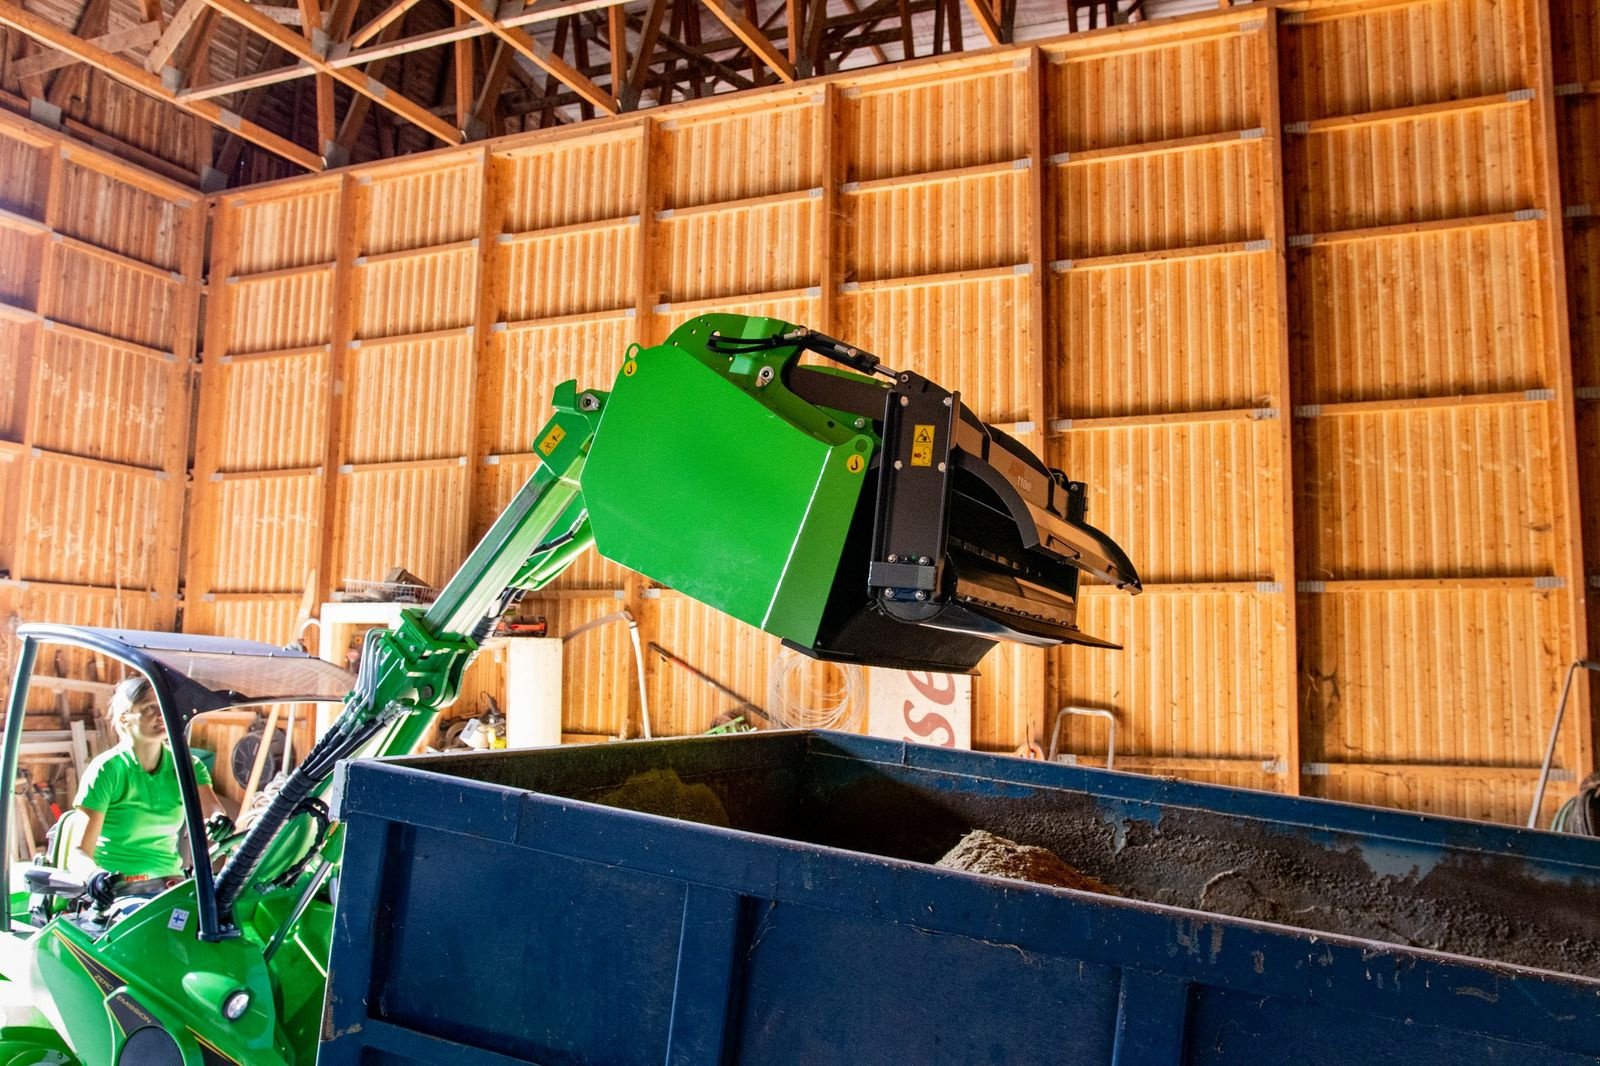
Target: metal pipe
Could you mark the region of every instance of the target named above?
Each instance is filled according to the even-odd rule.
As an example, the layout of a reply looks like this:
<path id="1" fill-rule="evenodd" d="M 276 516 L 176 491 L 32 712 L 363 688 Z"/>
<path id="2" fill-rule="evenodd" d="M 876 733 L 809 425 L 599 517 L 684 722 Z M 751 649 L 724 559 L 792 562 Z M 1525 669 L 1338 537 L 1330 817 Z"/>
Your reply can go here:
<path id="1" fill-rule="evenodd" d="M 270 962 L 290 931 L 303 915 L 332 864 L 330 860 L 324 859 L 315 872 L 306 888 L 296 902 L 295 906 L 276 931 L 263 953 L 263 962 Z"/>
<path id="2" fill-rule="evenodd" d="M 1116 726 L 1116 718 L 1112 712 L 1104 709 L 1073 706 L 1065 706 L 1059 710 L 1055 721 L 1051 744 L 1048 752 L 1047 761 L 1055 762 L 1058 754 L 1062 721 L 1067 715 L 1102 718 L 1108 722 L 1108 745 L 1105 769 L 1114 769 Z"/>
<path id="3" fill-rule="evenodd" d="M 641 723 L 644 739 L 652 739 L 651 723 L 646 684 L 645 665 L 637 622 L 629 615 L 629 633 L 635 659 L 640 693 Z"/>
<path id="4" fill-rule="evenodd" d="M 771 725 L 772 719 L 763 708 L 750 701 L 734 690 L 723 684 L 701 670 L 688 661 L 670 651 L 653 640 L 648 645 L 649 649 L 671 663 L 680 667 L 697 679 L 702 681 L 737 702 L 739 709 L 749 711 Z"/>
<path id="5" fill-rule="evenodd" d="M 614 621 L 626 621 L 634 654 L 640 701 L 642 730 L 644 739 L 652 739 L 652 733 L 644 661 L 637 621 L 629 610 L 621 610 L 598 617 L 573 629 L 561 637 L 563 644 L 589 630 Z"/>
<path id="6" fill-rule="evenodd" d="M 1563 720 L 1576 672 L 1580 668 L 1591 671 L 1600 671 L 1600 662 L 1580 659 L 1572 662 L 1568 669 L 1557 711 L 1550 733 L 1535 794 L 1526 824 L 1526 828 L 1536 828 L 1538 815 L 1541 808 L 1551 770 L 1559 733 Z"/>
<path id="7" fill-rule="evenodd" d="M 25 637 L 13 678 L 8 704 L 3 756 L 5 791 L 8 800 L 5 815 L 0 818 L 0 884 L 10 885 L 12 823 L 16 815 L 15 788 L 16 766 L 22 730 L 26 715 L 26 700 L 38 644 L 33 638 Z M 11 928 L 10 906 L 0 908 L 0 932 L 9 932 Z"/>

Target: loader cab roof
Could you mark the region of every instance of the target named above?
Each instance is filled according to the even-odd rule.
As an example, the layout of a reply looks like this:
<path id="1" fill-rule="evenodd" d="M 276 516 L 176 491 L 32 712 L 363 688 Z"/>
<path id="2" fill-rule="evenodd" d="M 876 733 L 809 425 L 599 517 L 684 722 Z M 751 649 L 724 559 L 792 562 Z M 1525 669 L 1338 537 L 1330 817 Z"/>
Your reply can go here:
<path id="1" fill-rule="evenodd" d="M 67 644 L 108 655 L 148 674 L 161 673 L 184 720 L 207 711 L 253 704 L 317 702 L 339 703 L 354 685 L 354 675 L 337 666 L 303 652 L 254 641 L 166 632 L 29 623 L 18 627 L 17 636 L 47 644 Z"/>

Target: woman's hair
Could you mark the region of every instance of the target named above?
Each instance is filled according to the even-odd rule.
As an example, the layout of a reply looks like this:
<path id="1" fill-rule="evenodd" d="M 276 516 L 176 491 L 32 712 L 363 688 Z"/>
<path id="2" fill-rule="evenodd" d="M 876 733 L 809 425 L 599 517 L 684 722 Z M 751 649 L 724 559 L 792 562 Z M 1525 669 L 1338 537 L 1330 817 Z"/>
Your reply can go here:
<path id="1" fill-rule="evenodd" d="M 147 677 L 139 675 L 123 680 L 114 690 L 107 713 L 109 721 L 119 736 L 125 739 L 130 736 L 139 715 L 141 705 L 153 698 L 153 687 Z"/>

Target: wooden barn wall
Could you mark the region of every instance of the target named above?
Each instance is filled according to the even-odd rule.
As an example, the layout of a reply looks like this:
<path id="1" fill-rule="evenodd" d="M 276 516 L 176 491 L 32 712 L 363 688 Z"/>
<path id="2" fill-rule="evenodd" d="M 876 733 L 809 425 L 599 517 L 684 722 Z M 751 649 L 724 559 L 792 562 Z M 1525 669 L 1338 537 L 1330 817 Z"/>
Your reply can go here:
<path id="1" fill-rule="evenodd" d="M 1148 585 L 1137 599 L 1090 587 L 1080 610 L 1084 629 L 1125 642 L 1126 652 L 1001 649 L 975 681 L 975 745 L 995 751 L 1049 741 L 1056 710 L 1067 704 L 1116 712 L 1119 767 L 1506 821 L 1524 817 L 1564 665 L 1588 649 L 1580 494 L 1600 471 L 1600 266 L 1590 207 L 1600 202 L 1597 18 L 1584 0 L 1412 0 L 1375 4 L 1260 6 L 845 76 L 231 193 L 216 200 L 184 619 L 191 629 L 286 640 L 309 578 L 321 591 L 401 565 L 441 583 L 529 473 L 552 386 L 569 377 L 604 385 L 631 342 L 660 342 L 675 325 L 709 308 L 760 313 L 811 324 L 959 389 L 966 402 L 1090 485 L 1089 517 L 1129 549 Z M 777 646 L 769 638 L 599 559 L 589 559 L 528 607 L 561 632 L 626 609 L 644 636 L 759 705 Z M 610 624 L 577 637 L 566 650 L 566 732 L 575 738 L 637 735 L 642 727 L 625 628 Z M 646 683 L 655 733 L 700 732 L 737 701 L 662 655 L 648 654 Z M 1558 756 L 1553 804 L 1594 764 L 1588 700 L 1579 700 Z M 1074 718 L 1063 731 L 1063 749 L 1097 761 L 1105 728 Z M 467 680 L 467 700 L 504 685 L 491 658 Z"/>
<path id="2" fill-rule="evenodd" d="M 49 130 L 0 112 L 0 614 L 4 620 L 7 679 L 12 661 L 10 635 L 18 619 L 171 628 L 178 605 L 190 397 L 205 235 L 206 205 L 199 195 Z"/>
<path id="3" fill-rule="evenodd" d="M 1600 8 L 1590 0 L 1551 0 L 1551 34 L 1554 45 L 1554 98 L 1551 105 L 1558 138 L 1561 186 L 1560 201 L 1565 245 L 1569 330 L 1576 409 L 1581 500 L 1593 501 L 1600 490 Z M 1586 587 L 1592 592 L 1600 583 L 1600 508 L 1590 504 L 1582 509 Z M 1592 633 L 1600 623 L 1600 597 L 1590 597 L 1587 618 Z"/>
<path id="4" fill-rule="evenodd" d="M 1283 16 L 1280 33 L 1294 446 L 1296 569 L 1303 785 L 1310 794 L 1511 821 L 1525 819 L 1565 665 L 1588 647 L 1571 360 L 1566 335 L 1560 198 L 1556 176 L 1552 74 L 1544 4 L 1537 1 L 1432 0 L 1373 9 L 1313 8 Z M 1553 799 L 1569 793 L 1576 768 L 1593 769 L 1592 731 L 1583 701 L 1566 732 Z"/>

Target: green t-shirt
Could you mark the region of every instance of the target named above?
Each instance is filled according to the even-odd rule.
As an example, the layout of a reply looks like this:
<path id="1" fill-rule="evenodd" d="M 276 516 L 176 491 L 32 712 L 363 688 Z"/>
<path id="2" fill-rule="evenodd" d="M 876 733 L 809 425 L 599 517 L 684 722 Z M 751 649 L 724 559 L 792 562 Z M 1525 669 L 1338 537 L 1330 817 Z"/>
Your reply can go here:
<path id="1" fill-rule="evenodd" d="M 177 849 L 178 833 L 183 823 L 183 807 L 171 751 L 163 745 L 160 761 L 153 772 L 144 770 L 130 745 L 122 743 L 94 758 L 84 772 L 75 801 L 76 807 L 103 812 L 104 819 L 93 858 L 102 869 L 131 875 L 170 876 L 183 872 Z M 197 784 L 209 787 L 212 777 L 197 757 L 193 762 Z"/>

